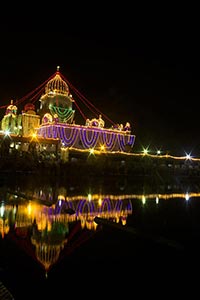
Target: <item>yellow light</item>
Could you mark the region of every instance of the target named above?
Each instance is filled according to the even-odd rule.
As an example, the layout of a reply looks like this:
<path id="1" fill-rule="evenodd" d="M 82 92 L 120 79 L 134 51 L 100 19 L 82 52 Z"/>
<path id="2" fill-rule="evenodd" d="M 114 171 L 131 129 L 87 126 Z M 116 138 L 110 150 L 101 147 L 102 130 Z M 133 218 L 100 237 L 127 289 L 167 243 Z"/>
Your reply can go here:
<path id="1" fill-rule="evenodd" d="M 188 193 L 186 193 L 185 197 L 186 201 L 188 201 L 190 197 Z"/>
<path id="2" fill-rule="evenodd" d="M 146 199 L 144 195 L 142 197 L 142 203 L 145 204 L 146 203 Z"/>
<path id="3" fill-rule="evenodd" d="M 102 203 L 102 199 L 100 197 L 98 200 L 98 204 L 100 207 Z"/>
<path id="4" fill-rule="evenodd" d="M 31 203 L 29 203 L 27 208 L 28 212 L 28 215 L 31 215 L 32 208 Z"/>
<path id="5" fill-rule="evenodd" d="M 61 194 L 58 195 L 58 200 L 60 200 L 63 201 L 61 200 L 65 201 L 65 196 Z"/>
<path id="6" fill-rule="evenodd" d="M 148 154 L 148 149 L 143 149 L 143 151 L 144 155 Z"/>
<path id="7" fill-rule="evenodd" d="M 0 216 L 3 217 L 5 209 L 4 204 L 1 204 L 0 211 Z"/>

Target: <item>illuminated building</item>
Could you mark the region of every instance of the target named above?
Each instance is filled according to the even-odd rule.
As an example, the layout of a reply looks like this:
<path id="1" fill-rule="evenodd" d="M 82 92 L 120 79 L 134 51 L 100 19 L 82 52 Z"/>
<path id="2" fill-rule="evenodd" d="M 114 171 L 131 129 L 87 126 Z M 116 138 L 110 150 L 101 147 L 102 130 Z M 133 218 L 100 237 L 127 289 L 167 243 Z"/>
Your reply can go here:
<path id="1" fill-rule="evenodd" d="M 22 135 L 25 136 L 33 135 L 35 132 L 35 128 L 37 128 L 39 126 L 40 122 L 40 117 L 36 114 L 35 110 L 35 106 L 33 104 L 27 103 L 24 108 L 24 112 L 22 114 Z"/>
<path id="2" fill-rule="evenodd" d="M 60 148 L 67 150 L 71 149 L 78 150 L 100 151 L 101 153 L 118 152 L 123 153 L 130 152 L 135 142 L 135 135 L 131 135 L 131 130 L 130 123 L 122 124 L 110 124 L 110 127 L 105 128 L 105 115 L 100 112 L 96 113 L 94 106 L 92 106 L 93 118 L 88 118 L 81 110 L 81 114 L 84 119 L 83 124 L 76 124 L 75 117 L 75 113 L 74 104 L 78 109 L 80 108 L 70 91 L 69 84 L 62 75 L 57 66 L 57 71 L 38 92 L 34 98 L 29 94 L 28 102 L 24 106 L 21 114 L 17 114 L 18 110 L 18 105 L 21 105 L 28 97 L 15 102 L 14 104 L 12 99 L 10 106 L 6 107 L 6 113 L 1 122 L 2 136 L 6 131 L 14 137 L 18 136 L 31 138 L 35 134 L 38 139 L 42 139 L 55 141 L 60 140 Z M 35 106 L 39 103 L 37 108 Z"/>

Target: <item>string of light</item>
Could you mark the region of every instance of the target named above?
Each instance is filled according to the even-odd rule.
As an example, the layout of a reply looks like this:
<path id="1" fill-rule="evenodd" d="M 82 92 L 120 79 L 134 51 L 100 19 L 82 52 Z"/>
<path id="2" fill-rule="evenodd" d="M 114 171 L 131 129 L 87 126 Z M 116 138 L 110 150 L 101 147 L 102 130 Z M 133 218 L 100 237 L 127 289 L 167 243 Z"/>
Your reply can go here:
<path id="1" fill-rule="evenodd" d="M 23 103 L 28 99 L 29 102 L 34 103 L 38 100 L 39 96 L 41 95 L 44 90 L 46 83 L 53 79 L 55 76 L 59 74 L 59 75 L 69 86 L 75 93 L 78 97 L 91 112 L 96 116 L 98 116 L 100 114 L 112 124 L 114 124 L 115 123 L 111 120 L 96 107 L 85 97 L 59 72 L 59 70 L 57 67 L 57 71 L 41 84 L 33 90 L 27 94 L 23 97 L 13 103 L 14 105 L 18 105 Z M 86 121 L 87 117 L 86 116 L 81 109 L 77 102 L 77 101 L 74 100 L 74 103 L 84 120 Z M 2 105 L 4 106 L 0 106 L 0 109 L 4 109 L 7 108 L 8 105 Z M 31 97 L 32 95 L 32 99 Z"/>
<path id="2" fill-rule="evenodd" d="M 31 100 L 30 99 L 30 97 L 36 93 L 37 90 L 38 92 L 35 96 L 34 95 L 32 99 L 36 97 L 38 94 L 42 92 L 45 85 L 45 84 L 55 76 L 55 72 L 54 74 L 50 76 L 50 77 L 37 87 L 33 90 L 31 91 L 23 97 L 18 100 L 17 99 L 14 103 L 14 105 L 18 105 L 22 103 L 27 99 Z M 8 108 L 6 107 L 9 105 L 2 105 L 4 106 L 0 106 L 0 109 Z M 37 99 L 34 101 L 35 102 Z"/>
<path id="3" fill-rule="evenodd" d="M 96 107 L 82 94 L 61 74 L 60 74 L 62 79 L 65 80 L 70 87 L 75 93 L 79 98 L 81 100 L 82 100 L 85 105 L 97 116 L 100 114 L 112 124 L 114 125 L 115 123 L 111 120 L 103 113 Z M 98 112 L 99 113 L 95 113 L 93 109 Z"/>

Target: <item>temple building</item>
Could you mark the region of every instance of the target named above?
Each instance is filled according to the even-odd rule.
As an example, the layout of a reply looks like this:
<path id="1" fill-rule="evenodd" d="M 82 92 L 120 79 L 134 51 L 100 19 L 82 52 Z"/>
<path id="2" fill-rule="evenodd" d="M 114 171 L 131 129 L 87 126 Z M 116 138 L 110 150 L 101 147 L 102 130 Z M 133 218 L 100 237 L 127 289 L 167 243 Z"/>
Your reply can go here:
<path id="1" fill-rule="evenodd" d="M 18 104 L 23 104 L 22 100 L 14 102 L 13 99 L 6 109 L 6 112 L 1 122 L 1 136 L 8 132 L 12 137 L 32 138 L 34 136 L 39 140 L 51 142 L 54 144 L 59 142 L 62 150 L 88 151 L 111 152 L 118 152 L 123 153 L 130 152 L 135 142 L 135 135 L 131 134 L 131 127 L 129 122 L 123 125 L 119 122 L 117 125 L 113 124 L 109 127 L 105 128 L 105 115 L 99 112 L 91 118 L 85 117 L 83 124 L 76 124 L 75 118 L 76 118 L 74 106 L 79 107 L 71 94 L 68 82 L 60 72 L 57 66 L 57 70 L 44 86 L 39 99 L 32 101 L 33 97 L 28 99 L 28 103 L 25 103 L 22 112 L 19 113 Z M 38 147 L 40 152 L 42 147 Z M 93 110 L 94 113 L 94 105 Z"/>

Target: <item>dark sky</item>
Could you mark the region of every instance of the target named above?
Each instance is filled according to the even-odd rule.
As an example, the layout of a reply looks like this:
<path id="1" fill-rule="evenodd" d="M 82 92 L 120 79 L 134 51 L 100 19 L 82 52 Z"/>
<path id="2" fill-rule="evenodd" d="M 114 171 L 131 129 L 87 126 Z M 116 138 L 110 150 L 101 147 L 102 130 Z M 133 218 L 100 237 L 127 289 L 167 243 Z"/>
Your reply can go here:
<path id="1" fill-rule="evenodd" d="M 197 31 L 191 26 L 173 26 L 166 23 L 164 27 L 140 23 L 127 23 L 123 25 L 115 22 L 103 27 L 99 26 L 94 27 L 90 24 L 74 29 L 63 30 L 64 27 L 45 31 L 35 28 L 19 30 L 4 26 L 1 32 L 1 46 L 0 50 L 1 60 L 0 78 L 1 82 L 0 91 L 0 106 L 9 103 L 11 99 L 17 100 L 23 97 L 42 83 L 56 71 L 56 66 L 60 65 L 60 71 L 68 80 L 77 89 L 92 103 L 107 116 L 116 123 L 130 122 L 132 127 L 132 133 L 136 134 L 135 150 L 139 151 L 143 146 L 155 150 L 159 148 L 165 152 L 181 155 L 191 151 L 193 155 L 200 155 L 200 140 L 199 136 L 200 126 L 199 115 L 200 79 L 199 70 L 200 64 Z M 1 108 L 0 115 L 4 114 Z"/>

